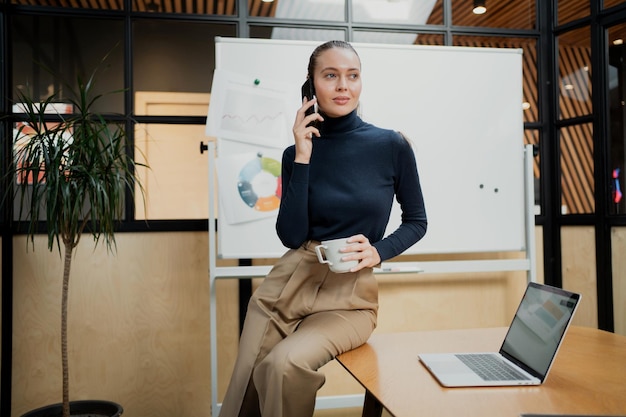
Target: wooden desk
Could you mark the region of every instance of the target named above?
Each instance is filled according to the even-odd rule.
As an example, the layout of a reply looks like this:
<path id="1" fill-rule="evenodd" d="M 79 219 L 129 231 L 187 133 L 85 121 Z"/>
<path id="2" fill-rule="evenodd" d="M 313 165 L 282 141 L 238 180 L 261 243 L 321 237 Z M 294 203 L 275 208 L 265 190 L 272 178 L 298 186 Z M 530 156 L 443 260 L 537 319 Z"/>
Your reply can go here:
<path id="1" fill-rule="evenodd" d="M 358 348 L 340 355 L 337 359 L 361 384 L 366 389 L 363 417 L 381 417 L 383 408 L 395 417 L 436 416 L 441 417 L 517 417 L 522 413 L 613 415 L 626 415 L 626 337 L 590 328 L 571 326 L 549 374 L 542 386 L 532 387 L 446 388 L 442 388 L 417 358 L 418 353 L 465 351 L 498 351 L 507 328 L 432 331 L 386 334 L 374 334 L 367 343 Z"/>

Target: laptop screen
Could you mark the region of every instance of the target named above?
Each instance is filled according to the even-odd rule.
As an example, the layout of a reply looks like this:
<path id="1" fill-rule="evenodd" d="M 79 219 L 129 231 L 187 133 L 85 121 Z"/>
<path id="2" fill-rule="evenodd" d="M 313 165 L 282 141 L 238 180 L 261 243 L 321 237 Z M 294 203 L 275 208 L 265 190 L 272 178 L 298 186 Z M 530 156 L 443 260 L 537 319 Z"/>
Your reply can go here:
<path id="1" fill-rule="evenodd" d="M 505 356 L 542 380 L 544 379 L 558 350 L 559 346 L 580 299 L 580 295 L 557 288 L 531 282 L 528 286 L 508 331 L 500 351 Z"/>

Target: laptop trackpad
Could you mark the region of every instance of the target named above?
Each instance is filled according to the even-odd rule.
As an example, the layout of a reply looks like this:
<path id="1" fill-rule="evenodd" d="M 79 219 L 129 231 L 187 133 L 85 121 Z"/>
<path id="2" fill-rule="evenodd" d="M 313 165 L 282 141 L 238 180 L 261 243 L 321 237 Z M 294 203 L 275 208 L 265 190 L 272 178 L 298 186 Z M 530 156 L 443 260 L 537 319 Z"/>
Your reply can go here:
<path id="1" fill-rule="evenodd" d="M 449 361 L 434 361 L 428 365 L 433 371 L 437 373 L 454 374 L 473 374 L 471 370 L 464 364 L 459 360 L 453 360 Z"/>
<path id="2" fill-rule="evenodd" d="M 470 368 L 465 365 L 464 363 L 454 356 L 446 354 L 422 354 L 418 356 L 425 366 L 435 374 L 456 375 L 464 374 L 465 375 L 474 375 Z"/>

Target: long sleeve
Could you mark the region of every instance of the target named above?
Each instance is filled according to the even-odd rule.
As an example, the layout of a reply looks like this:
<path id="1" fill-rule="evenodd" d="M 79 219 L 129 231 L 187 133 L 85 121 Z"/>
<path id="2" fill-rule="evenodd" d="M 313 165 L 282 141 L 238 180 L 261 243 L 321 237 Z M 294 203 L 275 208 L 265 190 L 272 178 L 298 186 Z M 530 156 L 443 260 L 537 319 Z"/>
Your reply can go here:
<path id="1" fill-rule="evenodd" d="M 402 253 L 418 241 L 425 235 L 427 228 L 427 219 L 423 196 L 414 154 L 410 144 L 403 139 L 399 144 L 396 155 L 397 177 L 395 188 L 396 197 L 401 209 L 401 223 L 395 231 L 380 241 L 374 243 L 382 261 L 392 258 Z"/>
<path id="2" fill-rule="evenodd" d="M 364 234 L 377 249 L 383 261 L 398 255 L 418 241 L 426 232 L 426 214 L 414 154 L 410 144 L 399 133 L 364 123 L 354 112 L 342 118 L 327 119 L 322 126 L 320 138 L 313 138 L 313 150 L 309 164 L 295 164 L 295 145 L 290 146 L 283 152 L 281 176 L 283 192 L 276 225 L 277 233 L 283 244 L 290 248 L 297 248 L 307 240 L 326 240 Z M 402 208 L 402 223 L 391 235 L 384 237 L 395 197 Z"/>
<path id="3" fill-rule="evenodd" d="M 281 177 L 283 194 L 281 200 L 279 212 L 276 224 L 276 229 L 278 236 L 283 244 L 289 248 L 297 248 L 308 238 L 309 230 L 308 199 L 309 181 L 309 165 L 294 163 L 294 147 L 289 147 L 283 152 Z"/>

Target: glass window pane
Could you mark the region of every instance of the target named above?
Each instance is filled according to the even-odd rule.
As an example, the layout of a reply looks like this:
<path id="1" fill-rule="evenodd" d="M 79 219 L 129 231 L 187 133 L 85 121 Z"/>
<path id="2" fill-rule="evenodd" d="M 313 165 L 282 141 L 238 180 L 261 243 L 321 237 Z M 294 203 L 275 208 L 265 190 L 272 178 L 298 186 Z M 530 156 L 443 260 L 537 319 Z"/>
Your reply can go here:
<path id="1" fill-rule="evenodd" d="M 576 1 L 568 0 L 558 0 L 557 7 L 557 19 L 558 25 L 560 25 L 583 18 L 590 16 L 590 0 L 580 0 Z"/>
<path id="2" fill-rule="evenodd" d="M 626 46 L 623 42 L 626 23 L 609 28 L 608 33 L 609 44 L 608 49 L 609 56 L 608 60 L 609 66 L 608 70 L 607 95 L 609 99 L 609 156 L 608 167 L 609 171 L 604 175 L 608 175 L 611 186 L 611 194 L 608 206 L 610 214 L 626 214 L 626 204 L 624 182 L 626 171 L 626 112 L 625 108 L 626 96 Z"/>
<path id="3" fill-rule="evenodd" d="M 559 119 L 567 119 L 592 114 L 591 56 L 590 35 L 590 28 L 586 27 L 565 33 L 557 38 L 558 45 L 559 85 Z"/>
<path id="4" fill-rule="evenodd" d="M 11 65 L 13 86 L 13 100 L 16 100 L 15 92 L 20 90 L 32 97 L 38 96 L 44 99 L 55 93 L 58 99 L 63 100 L 69 93 L 66 83 L 75 89 L 78 77 L 87 78 L 100 66 L 94 89 L 96 93 L 107 93 L 124 89 L 123 70 L 123 20 L 74 17 L 58 17 L 18 15 L 10 18 L 12 53 Z M 123 113 L 124 94 L 107 94 L 93 109 L 100 112 Z M 88 37 L 76 35 L 81 33 L 92 33 Z M 106 63 L 101 64 L 106 56 Z"/>
<path id="5" fill-rule="evenodd" d="M 137 20 L 133 26 L 134 34 L 133 79 L 135 91 L 196 92 L 209 93 L 211 86 L 212 74 L 215 67 L 215 48 L 214 37 L 219 36 L 225 36 L 232 37 L 236 35 L 234 25 L 213 24 L 148 20 Z M 143 108 L 135 108 L 139 116 L 145 114 Z M 188 51 L 194 51 L 192 55 Z"/>
<path id="6" fill-rule="evenodd" d="M 8 120 L 0 120 L 0 129 L 2 129 L 0 132 L 0 140 L 2 144 L 6 143 L 6 137 L 5 132 L 7 132 L 8 127 L 10 123 Z M 4 227 L 8 223 L 3 220 L 6 218 L 5 213 L 6 209 L 3 203 L 0 207 L 0 227 Z M 11 156 L 8 155 L 4 146 L 3 145 L 1 150 L 0 148 L 0 155 L 1 161 L 7 161 Z M 7 191 L 4 185 L 5 181 L 0 182 L 0 195 L 4 196 Z M 4 175 L 4 171 L 2 171 L 2 175 Z M 0 246 L 1 244 L 1 237 L 0 239 Z M 0 92 L 2 89 L 0 86 Z M 3 167 L 5 166 L 3 163 Z"/>
<path id="7" fill-rule="evenodd" d="M 453 41 L 454 46 L 477 47 L 510 48 L 518 48 L 522 49 L 523 97 L 523 101 L 520 105 L 523 111 L 524 118 L 524 122 L 535 122 L 539 120 L 538 97 L 537 58 L 537 41 L 533 38 L 486 37 L 476 36 L 454 36 Z"/>
<path id="8" fill-rule="evenodd" d="M 271 26 L 250 26 L 249 29 L 249 34 L 250 38 L 265 39 L 271 39 L 273 27 Z"/>
<path id="9" fill-rule="evenodd" d="M 248 15 L 256 17 L 273 17 L 281 19 L 311 20 L 328 21 L 346 21 L 345 12 L 346 8 L 344 0 L 276 0 L 268 4 L 264 4 L 262 0 L 248 0 Z"/>
<path id="10" fill-rule="evenodd" d="M 346 31 L 339 29 L 335 30 L 327 29 L 311 29 L 283 27 L 250 26 L 250 38 L 274 39 L 295 40 L 309 40 L 323 42 L 335 39 L 346 40 Z"/>
<path id="11" fill-rule="evenodd" d="M 49 186 L 45 185 L 54 172 L 58 172 L 65 166 L 68 170 L 68 175 L 77 175 L 69 172 L 72 166 L 75 169 L 81 166 L 83 162 L 68 162 L 63 158 L 55 158 L 51 149 L 57 151 L 64 149 L 63 155 L 68 156 L 71 160 L 86 146 L 71 146 L 87 142 L 75 140 L 76 128 L 80 121 L 74 120 L 67 125 L 58 121 L 47 121 L 44 129 L 38 129 L 34 123 L 20 121 L 14 124 L 12 137 L 14 162 L 17 171 L 12 179 L 16 194 L 13 203 L 13 221 L 28 221 L 37 214 L 30 211 L 32 198 L 35 193 L 40 204 L 37 220 L 45 221 L 47 216 L 46 209 L 46 201 Z M 119 144 L 123 154 L 127 136 L 123 124 L 109 123 L 107 127 L 110 134 L 104 135 L 99 129 L 99 121 L 97 126 L 92 126 L 91 129 L 98 129 L 100 140 L 111 140 Z M 85 114 L 81 109 L 66 103 L 54 103 L 46 105 L 46 113 L 62 115 L 68 115 L 66 120 L 71 120 L 71 114 Z M 51 148 L 47 146 L 43 147 L 41 139 L 46 135 L 54 140 L 55 146 Z M 89 198 L 82 198 L 82 214 L 86 215 L 90 211 Z M 15 103 L 14 108 L 14 113 L 30 113 L 29 109 Z M 103 172 L 101 168 L 96 168 L 92 173 L 102 180 Z M 120 209 L 125 205 L 124 195 L 120 196 Z M 89 94 L 90 99 L 100 100 L 103 96 L 96 98 Z M 39 172 L 34 171 L 33 167 L 42 168 Z M 37 115 L 36 109 L 29 119 Z M 123 210 L 122 217 L 118 220 L 124 220 Z M 103 165 L 95 163 L 95 167 Z M 81 102 L 76 96 L 75 101 Z M 92 162 L 97 162 L 88 157 Z M 46 156 L 42 156 L 42 151 Z"/>
<path id="12" fill-rule="evenodd" d="M 436 3 L 441 10 L 441 4 L 442 0 L 399 1 L 374 0 L 352 0 L 352 5 L 353 19 L 355 22 L 376 23 L 408 24 L 417 25 L 423 25 L 428 24 Z"/>
<path id="13" fill-rule="evenodd" d="M 184 14 L 219 15 L 236 15 L 236 0 L 220 1 L 189 0 L 183 1 L 156 0 L 132 0 L 133 11 Z"/>
<path id="14" fill-rule="evenodd" d="M 35 5 L 41 6 L 67 8 L 97 9 L 106 10 L 123 10 L 124 6 L 124 0 L 109 0 L 105 2 L 94 0 L 85 0 L 63 1 L 61 2 L 57 0 L 38 0 Z M 25 4 L 24 0 L 11 0 L 11 4 Z M 28 4 L 32 4 L 29 1 Z"/>
<path id="15" fill-rule="evenodd" d="M 578 214 L 591 213 L 595 212 L 594 191 L 595 187 L 594 183 L 593 144 L 593 134 L 592 123 L 571 126 L 560 129 L 559 133 L 560 145 L 561 179 L 561 206 L 563 214 Z"/>
<path id="16" fill-rule="evenodd" d="M 136 219 L 162 220 L 167 219 L 208 219 L 208 161 L 206 153 L 200 154 L 199 143 L 210 139 L 205 136 L 205 125 L 195 125 L 140 124 L 136 126 L 135 137 L 137 152 L 136 160 L 149 164 L 149 169 L 138 167 L 137 172 L 145 191 L 145 205 L 140 193 L 136 193 L 135 201 L 136 207 Z"/>
<path id="17" fill-rule="evenodd" d="M 452 23 L 456 26 L 465 26 L 520 29 L 536 29 L 536 19 L 535 0 L 497 1 L 486 0 L 481 2 L 473 0 L 452 0 Z M 483 14 L 476 14 L 474 7 L 476 3 L 482 3 L 485 7 Z"/>
<path id="18" fill-rule="evenodd" d="M 443 34 L 420 34 L 404 32 L 392 32 L 370 31 L 353 31 L 353 42 L 362 43 L 400 44 L 401 45 L 413 44 L 426 45 L 443 45 L 445 41 Z"/>

